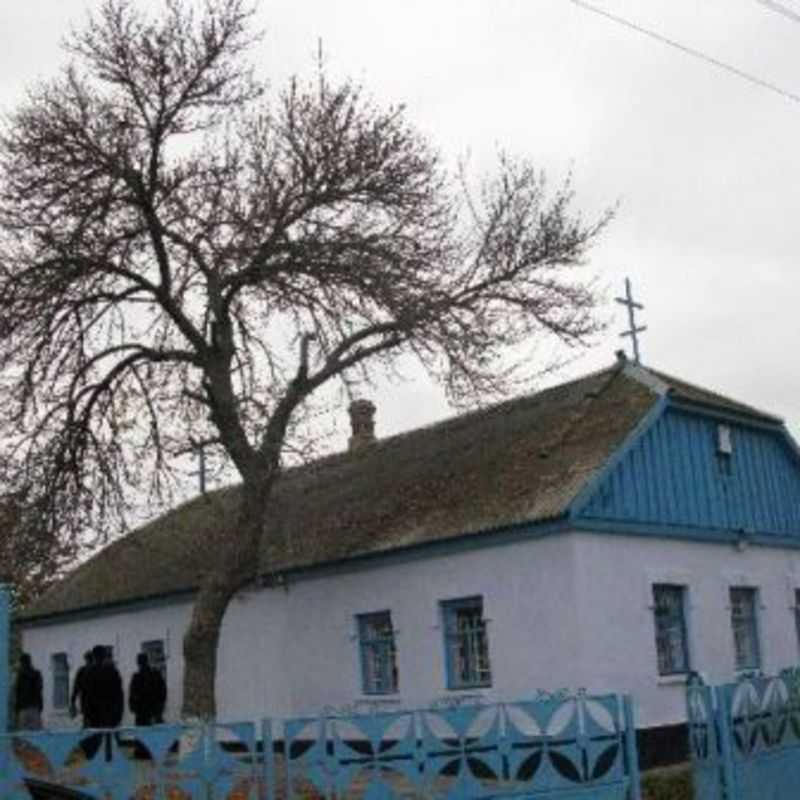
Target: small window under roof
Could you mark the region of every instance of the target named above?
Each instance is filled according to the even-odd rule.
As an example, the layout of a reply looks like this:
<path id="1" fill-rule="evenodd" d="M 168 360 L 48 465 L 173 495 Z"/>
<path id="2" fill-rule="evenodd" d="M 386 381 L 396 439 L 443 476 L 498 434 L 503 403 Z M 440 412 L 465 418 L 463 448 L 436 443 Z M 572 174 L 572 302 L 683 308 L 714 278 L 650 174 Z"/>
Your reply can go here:
<path id="1" fill-rule="evenodd" d="M 729 425 L 723 424 L 719 424 L 717 427 L 717 452 L 721 455 L 731 456 L 733 452 L 733 444 L 731 428 Z"/>

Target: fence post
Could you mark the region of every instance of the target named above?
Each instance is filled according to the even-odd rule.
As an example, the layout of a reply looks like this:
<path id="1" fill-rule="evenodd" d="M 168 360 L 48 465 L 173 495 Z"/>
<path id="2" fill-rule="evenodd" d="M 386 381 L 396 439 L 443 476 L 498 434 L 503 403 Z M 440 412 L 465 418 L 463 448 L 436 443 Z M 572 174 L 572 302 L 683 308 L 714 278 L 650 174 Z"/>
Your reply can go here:
<path id="1" fill-rule="evenodd" d="M 716 722 L 719 732 L 720 754 L 722 761 L 722 774 L 724 786 L 724 800 L 737 800 L 738 796 L 735 783 L 735 776 L 733 766 L 733 747 L 731 737 L 731 726 L 732 718 L 728 710 L 732 710 L 729 695 L 729 686 L 723 686 L 718 693 L 716 686 L 711 688 L 713 704 L 715 711 Z"/>
<path id="2" fill-rule="evenodd" d="M 215 738 L 215 734 L 214 723 L 204 719 L 201 729 L 204 779 L 205 781 L 205 794 L 206 800 L 215 800 L 216 796 L 215 785 L 215 777 L 209 777 L 216 775 L 216 764 L 211 760 L 217 756 L 214 748 Z"/>
<path id="3" fill-rule="evenodd" d="M 10 676 L 9 650 L 10 642 L 10 594 L 9 587 L 5 584 L 0 584 L 0 734 L 7 734 L 9 730 L 9 713 L 11 685 Z"/>
<path id="4" fill-rule="evenodd" d="M 630 789 L 629 794 L 630 800 L 641 800 L 641 787 L 635 725 L 632 698 L 628 695 L 623 695 L 623 707 L 625 730 L 625 740 L 626 758 L 628 765 L 628 773 Z"/>
<path id="5" fill-rule="evenodd" d="M 265 800 L 273 800 L 277 797 L 273 729 L 271 719 L 262 719 L 261 726 L 262 753 L 263 759 L 261 774 L 259 776 L 259 781 L 262 787 L 256 796 Z"/>

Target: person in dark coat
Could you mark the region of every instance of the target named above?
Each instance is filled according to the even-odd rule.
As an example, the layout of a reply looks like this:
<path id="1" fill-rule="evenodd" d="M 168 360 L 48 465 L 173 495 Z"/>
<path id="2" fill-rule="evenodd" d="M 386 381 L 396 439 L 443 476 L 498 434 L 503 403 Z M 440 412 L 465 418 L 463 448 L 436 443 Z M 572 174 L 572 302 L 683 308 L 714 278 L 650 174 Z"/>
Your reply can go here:
<path id="1" fill-rule="evenodd" d="M 122 715 L 125 710 L 125 703 L 122 690 L 122 678 L 107 648 L 100 644 L 92 647 L 92 662 L 84 673 L 82 694 L 84 719 L 87 728 L 116 728 L 122 721 Z"/>
<path id="2" fill-rule="evenodd" d="M 83 718 L 83 727 L 88 727 L 86 716 L 85 703 L 85 685 L 87 678 L 87 674 L 93 662 L 92 651 L 87 651 L 84 655 L 84 663 L 78 670 L 75 677 L 70 702 L 70 714 L 74 719 L 80 711 Z"/>
<path id="3" fill-rule="evenodd" d="M 112 728 L 118 727 L 121 723 L 124 711 L 124 699 L 122 678 L 107 648 L 102 648 L 103 654 L 96 676 L 96 687 L 98 710 L 97 727 Z"/>
<path id="4" fill-rule="evenodd" d="M 129 688 L 129 707 L 135 718 L 135 726 L 146 726 L 163 721 L 163 714 L 166 698 L 166 687 L 161 673 L 151 667 L 146 653 L 140 653 L 137 657 L 138 670 L 132 677 Z"/>
<path id="5" fill-rule="evenodd" d="M 90 728 L 108 727 L 105 721 L 109 715 L 104 708 L 108 699 L 103 696 L 102 677 L 101 673 L 106 654 L 106 647 L 97 644 L 91 651 L 91 661 L 85 670 L 82 682 L 82 707 L 85 727 Z"/>
<path id="6" fill-rule="evenodd" d="M 84 728 L 117 728 L 121 722 L 124 710 L 124 701 L 122 679 L 108 649 L 101 645 L 96 645 L 92 650 L 92 663 L 86 670 L 83 689 Z M 111 734 L 98 734 L 88 737 L 81 745 L 88 759 L 93 758 L 103 739 L 106 743 L 105 759 L 111 761 Z"/>
<path id="7" fill-rule="evenodd" d="M 30 655 L 22 652 L 19 662 L 19 668 L 16 679 L 14 697 L 14 707 L 17 719 L 17 727 L 22 730 L 39 730 L 42 726 L 41 716 L 43 705 L 42 677 L 40 671 L 34 668 Z"/>

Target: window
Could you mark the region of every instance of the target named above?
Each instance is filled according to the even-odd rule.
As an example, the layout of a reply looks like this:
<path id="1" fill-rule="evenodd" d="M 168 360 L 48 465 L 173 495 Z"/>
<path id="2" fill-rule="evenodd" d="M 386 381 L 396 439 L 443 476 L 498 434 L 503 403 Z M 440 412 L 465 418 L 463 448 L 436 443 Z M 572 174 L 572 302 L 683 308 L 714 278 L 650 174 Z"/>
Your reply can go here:
<path id="1" fill-rule="evenodd" d="M 359 641 L 362 670 L 362 686 L 364 694 L 388 694 L 398 692 L 398 674 L 396 658 L 395 633 L 392 624 L 390 611 L 357 615 Z"/>
<path id="2" fill-rule="evenodd" d="M 797 636 L 798 645 L 800 648 L 800 589 L 795 589 L 794 591 L 795 605 L 794 609 L 795 617 L 795 625 Z"/>
<path id="3" fill-rule="evenodd" d="M 141 651 L 147 655 L 149 664 L 151 668 L 161 673 L 163 679 L 166 681 L 167 675 L 167 662 L 164 640 L 149 640 L 141 643 Z"/>
<path id="4" fill-rule="evenodd" d="M 689 669 L 689 658 L 685 612 L 685 588 L 679 585 L 669 584 L 655 584 L 653 589 L 655 632 L 658 672 L 662 676 L 686 673 Z"/>
<path id="5" fill-rule="evenodd" d="M 68 655 L 62 652 L 53 654 L 51 658 L 52 673 L 53 679 L 53 687 L 52 704 L 54 709 L 63 709 L 69 707 L 69 666 Z"/>
<path id="6" fill-rule="evenodd" d="M 720 472 L 724 475 L 732 475 L 733 442 L 731 426 L 720 424 L 717 428 L 716 447 L 717 459 Z"/>
<path id="7" fill-rule="evenodd" d="M 732 432 L 730 426 L 722 424 L 717 426 L 717 452 L 722 455 L 732 455 L 733 451 L 733 447 Z"/>
<path id="8" fill-rule="evenodd" d="M 756 612 L 756 589 L 747 587 L 730 587 L 731 620 L 734 644 L 735 670 L 754 670 L 760 668 L 760 655 L 758 643 Z"/>
<path id="9" fill-rule="evenodd" d="M 445 645 L 448 688 L 455 689 L 491 686 L 491 673 L 486 621 L 483 615 L 483 601 L 481 596 L 443 602 L 442 607 L 445 636 Z"/>

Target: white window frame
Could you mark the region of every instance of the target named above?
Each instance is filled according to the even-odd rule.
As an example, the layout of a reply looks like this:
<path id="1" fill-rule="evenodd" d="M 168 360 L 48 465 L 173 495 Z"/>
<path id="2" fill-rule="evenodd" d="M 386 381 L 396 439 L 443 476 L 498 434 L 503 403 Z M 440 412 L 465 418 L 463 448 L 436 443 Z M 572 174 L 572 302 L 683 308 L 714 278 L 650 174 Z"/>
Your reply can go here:
<path id="1" fill-rule="evenodd" d="M 656 661 L 657 671 L 660 678 L 670 678 L 680 676 L 686 676 L 692 669 L 692 654 L 689 640 L 688 611 L 688 595 L 689 587 L 683 583 L 665 582 L 660 581 L 652 584 L 652 606 L 656 653 Z M 662 668 L 662 653 L 659 644 L 668 633 L 660 630 L 659 605 L 656 594 L 661 590 L 665 590 L 677 595 L 679 599 L 678 610 L 678 618 L 670 623 L 673 631 L 676 627 L 682 652 L 682 664 L 677 666 L 673 665 Z"/>
<path id="2" fill-rule="evenodd" d="M 759 612 L 761 607 L 759 587 L 749 584 L 735 584 L 728 587 L 730 626 L 731 624 L 731 639 L 733 648 L 734 670 L 739 673 L 754 672 L 759 672 L 763 669 L 764 655 L 760 635 L 761 622 L 759 618 Z M 735 592 L 746 592 L 751 599 L 752 613 L 749 617 L 744 618 L 745 623 L 749 622 L 750 635 L 755 658 L 754 662 L 745 664 L 740 661 L 739 654 L 737 650 L 737 621 L 734 617 L 735 606 L 734 597 Z"/>
<path id="3" fill-rule="evenodd" d="M 362 693 L 371 696 L 391 695 L 399 693 L 399 676 L 397 656 L 396 634 L 390 610 L 356 614 L 356 624 L 361 674 Z M 382 630 L 376 630 L 374 626 L 379 626 Z"/>
<path id="4" fill-rule="evenodd" d="M 147 654 L 149 666 L 160 673 L 166 683 L 167 677 L 167 655 L 166 640 L 162 638 L 158 639 L 151 639 L 141 642 L 140 647 L 140 652 Z M 160 658 L 154 660 L 152 656 L 153 652 L 160 649 Z M 155 645 L 159 645 L 158 649 Z"/>
<path id="5" fill-rule="evenodd" d="M 483 595 L 472 596 L 441 601 L 440 606 L 444 639 L 446 675 L 446 685 L 448 690 L 459 690 L 491 687 L 493 682 L 488 628 Z M 464 627 L 459 620 L 460 612 L 468 611 L 473 613 L 476 609 L 479 614 L 478 623 L 471 627 Z"/>
<path id="6" fill-rule="evenodd" d="M 790 608 L 794 621 L 795 632 L 796 636 L 795 640 L 796 644 L 796 652 L 800 653 L 800 586 L 796 585 L 791 585 Z"/>

